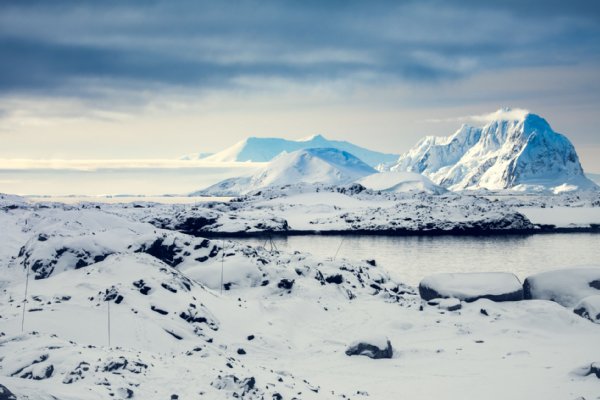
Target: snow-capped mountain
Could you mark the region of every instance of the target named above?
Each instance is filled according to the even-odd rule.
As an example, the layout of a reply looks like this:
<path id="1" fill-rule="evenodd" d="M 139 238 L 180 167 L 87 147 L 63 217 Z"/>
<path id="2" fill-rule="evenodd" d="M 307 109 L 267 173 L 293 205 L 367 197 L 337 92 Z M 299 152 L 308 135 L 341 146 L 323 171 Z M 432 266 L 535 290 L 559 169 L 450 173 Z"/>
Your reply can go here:
<path id="1" fill-rule="evenodd" d="M 448 190 L 434 183 L 428 178 L 421 174 L 410 172 L 388 171 L 370 175 L 355 181 L 368 189 L 385 192 L 402 193 L 419 192 L 423 192 L 431 194 L 442 194 L 448 192 Z"/>
<path id="2" fill-rule="evenodd" d="M 578 156 L 573 145 L 564 135 L 554 132 L 546 120 L 525 110 L 504 108 L 489 116 L 489 122 L 483 127 L 464 125 L 452 135 L 448 137 L 425 137 L 412 149 L 401 156 L 391 170 L 417 172 L 428 176 L 433 182 L 453 190 L 470 190 L 481 189 L 500 190 L 504 189 L 541 191 L 548 190 L 556 192 L 580 189 L 589 189 L 598 187 L 584 175 Z"/>
<path id="3" fill-rule="evenodd" d="M 303 149 L 314 148 L 331 148 L 341 150 L 354 155 L 370 166 L 375 166 L 381 163 L 388 163 L 393 162 L 398 159 L 398 154 L 388 154 L 370 150 L 364 148 L 345 141 L 329 140 L 321 135 L 315 135 L 304 139 L 296 140 L 290 140 L 279 138 L 270 138 L 250 137 L 218 153 L 207 156 L 203 154 L 195 154 L 184 156 L 181 159 L 201 159 L 214 162 L 229 162 L 238 161 L 267 162 L 272 160 L 283 152 L 291 152 Z"/>
<path id="4" fill-rule="evenodd" d="M 275 158 L 267 167 L 252 176 L 227 179 L 192 195 L 213 195 L 220 196 L 237 195 L 272 186 L 281 186 L 300 183 L 315 184 L 340 185 L 350 183 L 360 178 L 378 172 L 371 167 L 350 153 L 333 148 L 314 148 L 300 150 L 290 153 L 284 153 Z"/>

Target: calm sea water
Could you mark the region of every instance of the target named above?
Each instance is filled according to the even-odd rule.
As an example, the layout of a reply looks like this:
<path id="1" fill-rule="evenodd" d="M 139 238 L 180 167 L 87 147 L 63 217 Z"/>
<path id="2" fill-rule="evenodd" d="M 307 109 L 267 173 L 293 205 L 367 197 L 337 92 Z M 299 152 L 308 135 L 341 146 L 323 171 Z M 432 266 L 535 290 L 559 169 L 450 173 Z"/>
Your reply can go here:
<path id="1" fill-rule="evenodd" d="M 310 235 L 282 237 L 274 237 L 273 241 L 278 250 L 309 252 L 322 258 L 333 258 L 337 252 L 337 258 L 358 259 L 375 259 L 378 264 L 385 267 L 395 279 L 415 285 L 425 276 L 433 273 L 444 272 L 508 271 L 514 273 L 522 279 L 531 274 L 552 269 L 588 265 L 600 265 L 600 234 L 576 233 L 567 234 L 545 234 L 521 236 L 486 236 L 478 237 L 460 236 L 404 237 L 359 235 L 355 236 L 332 236 Z M 248 245 L 265 245 L 265 240 L 257 238 L 233 239 Z M 270 244 L 266 242 L 266 247 L 270 249 Z"/>

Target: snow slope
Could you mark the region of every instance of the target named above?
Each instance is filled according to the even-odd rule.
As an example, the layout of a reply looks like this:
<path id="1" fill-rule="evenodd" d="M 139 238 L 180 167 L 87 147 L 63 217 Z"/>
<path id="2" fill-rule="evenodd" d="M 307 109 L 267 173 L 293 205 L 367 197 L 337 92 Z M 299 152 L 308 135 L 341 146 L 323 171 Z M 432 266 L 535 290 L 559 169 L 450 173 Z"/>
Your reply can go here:
<path id="1" fill-rule="evenodd" d="M 207 161 L 223 162 L 240 161 L 265 162 L 273 160 L 274 158 L 284 152 L 292 152 L 303 149 L 314 148 L 332 148 L 344 151 L 354 155 L 369 165 L 373 167 L 381 163 L 387 163 L 395 161 L 399 155 L 394 154 L 390 154 L 369 150 L 345 141 L 330 140 L 320 135 L 313 136 L 299 140 L 290 140 L 279 138 L 270 138 L 250 137 L 218 153 L 202 158 Z M 182 157 L 185 159 L 195 159 L 194 155 Z"/>
<path id="2" fill-rule="evenodd" d="M 417 173 L 393 171 L 385 171 L 375 174 L 369 175 L 356 181 L 356 182 L 367 188 L 372 190 L 398 193 L 417 192 L 423 192 L 431 194 L 441 194 L 447 192 L 447 189 L 433 183 L 429 178 Z"/>
<path id="3" fill-rule="evenodd" d="M 505 108 L 492 114 L 493 118 L 483 127 L 464 125 L 450 137 L 425 137 L 412 149 L 402 155 L 390 169 L 396 171 L 409 171 L 421 173 L 432 179 L 435 183 L 453 190 L 473 190 L 483 188 L 493 190 L 510 189 L 524 191 L 545 191 L 559 192 L 580 189 L 593 189 L 598 187 L 585 176 L 574 147 L 564 135 L 554 132 L 546 120 L 525 110 Z"/>
<path id="4" fill-rule="evenodd" d="M 300 183 L 313 184 L 342 185 L 376 172 L 374 169 L 350 153 L 332 148 L 312 148 L 299 150 L 291 153 L 284 153 L 278 156 L 262 170 L 249 177 L 232 178 L 225 180 L 193 194 L 198 195 L 224 196 L 241 194 L 267 187 L 291 185 Z"/>
<path id="5" fill-rule="evenodd" d="M 320 399 L 359 400 L 397 398 L 426 399 L 568 399 L 597 397 L 599 381 L 589 368 L 600 362 L 599 326 L 554 302 L 542 300 L 496 303 L 484 299 L 464 304 L 457 312 L 422 303 L 414 289 L 395 281 L 383 268 L 361 261 L 321 259 L 301 252 L 288 253 L 244 246 L 230 241 L 215 241 L 161 229 L 134 218 L 139 214 L 117 213 L 118 205 L 76 207 L 56 204 L 24 204 L 14 197 L 15 204 L 6 203 L 0 210 L 0 225 L 12 240 L 0 242 L 0 383 L 21 399 L 43 400 L 108 399 Z M 374 360 L 363 356 L 348 357 L 344 352 L 353 342 L 375 337 L 389 338 L 394 350 L 391 359 Z M 28 262 L 34 275 L 26 280 Z"/>

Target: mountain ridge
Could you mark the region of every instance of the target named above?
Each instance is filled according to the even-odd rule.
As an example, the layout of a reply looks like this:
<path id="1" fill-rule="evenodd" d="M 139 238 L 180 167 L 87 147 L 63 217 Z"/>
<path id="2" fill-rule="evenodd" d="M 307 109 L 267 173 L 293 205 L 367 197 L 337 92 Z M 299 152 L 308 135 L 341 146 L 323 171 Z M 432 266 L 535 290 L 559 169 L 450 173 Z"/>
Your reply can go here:
<path id="1" fill-rule="evenodd" d="M 198 157 L 203 160 L 217 162 L 245 161 L 252 162 L 266 162 L 271 161 L 283 152 L 289 153 L 297 150 L 313 148 L 332 148 L 344 151 L 352 154 L 364 162 L 372 167 L 382 163 L 387 163 L 395 161 L 399 156 L 399 154 L 384 153 L 367 149 L 346 141 L 330 140 L 319 134 L 296 140 L 291 140 L 280 138 L 267 138 L 251 136 L 219 152 L 201 158 L 202 152 L 196 156 L 192 155 L 180 157 L 183 159 L 198 159 Z"/>

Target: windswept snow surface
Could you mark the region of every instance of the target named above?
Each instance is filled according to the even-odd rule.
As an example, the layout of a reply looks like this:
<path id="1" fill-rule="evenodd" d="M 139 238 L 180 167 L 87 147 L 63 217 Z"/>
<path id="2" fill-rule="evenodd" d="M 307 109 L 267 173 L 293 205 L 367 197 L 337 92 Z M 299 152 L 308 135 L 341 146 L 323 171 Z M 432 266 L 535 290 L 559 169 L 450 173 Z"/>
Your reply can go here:
<path id="1" fill-rule="evenodd" d="M 294 152 L 302 149 L 317 148 L 332 148 L 350 153 L 362 160 L 373 168 L 382 163 L 387 163 L 395 161 L 399 156 L 395 154 L 390 154 L 369 150 L 345 141 L 330 140 L 321 135 L 315 135 L 310 137 L 298 140 L 290 140 L 279 138 L 272 138 L 250 137 L 220 152 L 200 158 L 207 161 L 222 162 L 245 161 L 258 162 L 267 162 L 272 160 L 281 154 Z M 184 159 L 197 159 L 198 155 L 184 156 Z"/>
<path id="2" fill-rule="evenodd" d="M 411 172 L 404 172 L 392 171 L 390 172 L 382 172 L 366 176 L 356 181 L 356 182 L 369 189 L 379 191 L 402 193 L 413 192 L 423 192 L 433 194 L 441 194 L 447 192 L 447 189 L 435 184 L 428 178 L 420 174 Z"/>
<path id="3" fill-rule="evenodd" d="M 394 280 L 386 270 L 363 261 L 320 259 L 304 253 L 288 253 L 244 246 L 231 241 L 211 240 L 157 227 L 146 220 L 182 210 L 173 205 L 143 204 L 132 205 L 28 203 L 19 198 L 3 197 L 0 212 L 3 239 L 0 243 L 0 383 L 22 399 L 153 399 L 377 399 L 409 397 L 413 399 L 533 399 L 594 398 L 598 393 L 598 377 L 580 372 L 600 360 L 599 326 L 552 301 L 537 300 L 505 303 L 478 300 L 452 312 L 422 303 L 415 289 Z M 351 343 L 373 337 L 388 337 L 394 349 L 393 358 L 376 360 L 365 357 L 349 357 L 344 353 Z M 278 197 L 260 198 L 260 202 L 276 201 Z M 335 191 L 325 196 L 349 195 Z"/>
<path id="4" fill-rule="evenodd" d="M 217 196 L 239 195 L 267 187 L 273 187 L 291 185 L 302 183 L 313 184 L 343 185 L 377 172 L 375 170 L 350 153 L 331 148 L 311 148 L 288 153 L 284 153 L 278 156 L 262 170 L 249 177 L 234 178 L 225 180 L 193 194 Z"/>
<path id="5" fill-rule="evenodd" d="M 492 119 L 483 128 L 464 125 L 450 137 L 425 137 L 412 149 L 401 156 L 395 165 L 388 167 L 392 170 L 415 172 L 428 176 L 433 182 L 453 190 L 470 190 L 483 188 L 493 190 L 511 189 L 517 191 L 548 191 L 556 193 L 565 191 L 597 189 L 597 185 L 585 176 L 574 147 L 565 135 L 554 132 L 546 120 L 525 110 L 515 110 L 507 108 L 498 111 L 492 115 Z"/>

